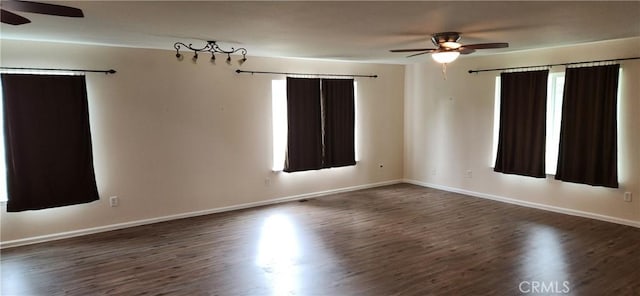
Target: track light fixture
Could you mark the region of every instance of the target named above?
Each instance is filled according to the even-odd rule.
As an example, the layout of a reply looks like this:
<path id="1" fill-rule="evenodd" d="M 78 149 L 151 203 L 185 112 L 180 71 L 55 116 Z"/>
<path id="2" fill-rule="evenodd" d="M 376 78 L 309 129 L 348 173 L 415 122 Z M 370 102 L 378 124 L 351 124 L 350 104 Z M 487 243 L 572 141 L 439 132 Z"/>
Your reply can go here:
<path id="1" fill-rule="evenodd" d="M 238 53 L 242 55 L 242 59 L 238 60 L 238 64 L 241 65 L 248 59 L 246 58 L 247 50 L 244 48 L 233 48 L 232 46 L 230 50 L 225 50 L 219 47 L 216 41 L 207 41 L 207 43 L 204 47 L 200 48 L 196 48 L 191 44 L 187 45 L 181 42 L 177 42 L 173 45 L 176 50 L 176 59 L 181 60 L 183 56 L 180 51 L 183 47 L 194 52 L 192 59 L 195 63 L 197 61 L 199 52 L 211 52 L 211 57 L 210 61 L 214 64 L 216 59 L 215 55 L 216 53 L 227 54 L 226 64 L 231 65 L 231 54 Z"/>

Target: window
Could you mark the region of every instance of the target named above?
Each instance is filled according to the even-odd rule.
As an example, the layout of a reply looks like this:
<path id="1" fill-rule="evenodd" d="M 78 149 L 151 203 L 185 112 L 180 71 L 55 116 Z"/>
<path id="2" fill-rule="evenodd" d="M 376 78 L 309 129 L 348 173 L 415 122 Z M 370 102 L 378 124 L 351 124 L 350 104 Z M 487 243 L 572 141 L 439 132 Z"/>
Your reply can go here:
<path id="1" fill-rule="evenodd" d="M 0 110 L 0 202 L 6 202 L 8 199 L 7 195 L 6 164 L 5 154 L 4 135 L 4 116 L 2 110 Z M 2 96 L 2 83 L 0 83 L 0 103 L 3 103 Z"/>
<path id="2" fill-rule="evenodd" d="M 272 80 L 272 120 L 273 142 L 273 162 L 272 171 L 281 171 L 284 169 L 287 139 L 287 120 L 286 113 L 287 115 L 286 92 L 286 80 Z"/>
<path id="3" fill-rule="evenodd" d="M 4 113 L 0 108 L 0 202 L 7 202 L 8 198 L 7 187 L 6 164 L 4 134 Z M 3 73 L 45 74 L 41 71 L 19 70 L 18 71 L 12 70 L 3 70 Z M 46 74 L 55 75 L 77 75 L 76 73 L 67 71 L 47 71 Z M 3 94 L 2 83 L 0 83 L 0 104 L 4 103 L 3 102 Z"/>
<path id="4" fill-rule="evenodd" d="M 616 64 L 591 66 L 571 67 L 566 69 L 565 84 L 563 95 L 562 123 L 558 153 L 558 165 L 555 179 L 568 182 L 615 188 L 619 188 L 617 169 L 617 108 L 618 88 L 620 65 Z"/>
<path id="5" fill-rule="evenodd" d="M 545 170 L 545 174 L 554 175 L 556 172 L 558 153 L 559 140 L 560 136 L 560 129 L 562 110 L 562 102 L 564 83 L 564 73 L 559 72 L 555 73 L 550 73 L 548 78 L 547 97 L 546 132 Z M 493 146 L 492 157 L 490 167 L 495 166 L 497 152 L 500 116 L 500 97 L 501 81 L 500 76 L 497 76 L 495 81 L 494 114 Z"/>
<path id="6" fill-rule="evenodd" d="M 99 199 L 94 173 L 85 76 L 51 74 L 13 74 L 3 73 L 2 78 L 2 98 L 5 135 L 3 148 L 6 152 L 6 181 L 8 194 L 7 211 L 12 212 L 42 209 L 91 202 Z"/>
<path id="7" fill-rule="evenodd" d="M 272 157 L 273 161 L 272 168 L 273 171 L 284 171 L 287 142 L 287 91 L 286 80 L 272 80 L 272 121 L 273 143 L 273 152 Z M 357 128 L 358 118 L 357 105 L 358 100 L 357 83 L 358 82 L 354 81 L 354 92 L 355 118 L 356 126 Z M 355 131 L 355 139 L 354 143 L 355 147 L 355 160 L 359 162 L 358 143 L 358 129 L 356 128 Z"/>

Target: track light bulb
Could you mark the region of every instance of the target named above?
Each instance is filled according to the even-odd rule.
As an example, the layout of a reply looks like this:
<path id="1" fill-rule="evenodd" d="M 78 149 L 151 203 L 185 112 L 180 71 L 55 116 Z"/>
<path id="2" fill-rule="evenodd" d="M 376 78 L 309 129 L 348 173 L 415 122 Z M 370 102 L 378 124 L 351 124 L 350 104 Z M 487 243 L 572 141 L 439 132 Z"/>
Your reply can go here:
<path id="1" fill-rule="evenodd" d="M 246 58 L 246 57 L 241 58 L 243 59 L 238 60 L 238 64 L 240 65 L 244 64 L 244 61 L 245 63 L 247 59 Z"/>
<path id="2" fill-rule="evenodd" d="M 198 54 L 196 53 L 194 53 L 194 55 L 192 59 L 194 60 L 192 61 L 196 61 L 198 58 Z"/>
<path id="3" fill-rule="evenodd" d="M 179 59 L 183 56 L 179 53 L 176 53 L 176 58 Z"/>
<path id="4" fill-rule="evenodd" d="M 228 53 L 228 58 L 226 59 L 226 63 L 230 65 L 231 65 L 231 58 L 229 54 Z"/>

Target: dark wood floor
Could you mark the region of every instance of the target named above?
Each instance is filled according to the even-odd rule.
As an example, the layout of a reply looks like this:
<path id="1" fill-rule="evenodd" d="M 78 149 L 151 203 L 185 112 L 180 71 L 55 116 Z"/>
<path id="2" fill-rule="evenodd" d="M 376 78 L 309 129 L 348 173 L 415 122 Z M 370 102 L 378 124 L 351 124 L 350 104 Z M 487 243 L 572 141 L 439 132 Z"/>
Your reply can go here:
<path id="1" fill-rule="evenodd" d="M 598 221 L 537 210 L 405 184 L 384 187 L 329 196 L 302 202 L 296 202 L 179 220 L 28 246 L 1 250 L 2 295 L 339 295 L 543 295 L 547 294 L 586 295 L 640 295 L 640 229 Z"/>

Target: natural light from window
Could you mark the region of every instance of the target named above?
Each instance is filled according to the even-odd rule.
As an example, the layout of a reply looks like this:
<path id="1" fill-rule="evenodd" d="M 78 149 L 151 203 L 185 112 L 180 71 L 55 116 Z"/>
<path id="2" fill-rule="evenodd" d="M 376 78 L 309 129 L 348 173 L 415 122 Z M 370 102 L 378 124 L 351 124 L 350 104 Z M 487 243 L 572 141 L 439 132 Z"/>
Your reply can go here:
<path id="1" fill-rule="evenodd" d="M 560 130 L 562 110 L 562 102 L 564 86 L 564 73 L 550 73 L 548 78 L 547 99 L 546 130 L 545 172 L 547 175 L 555 175 L 557 166 L 558 151 L 560 135 Z M 490 166 L 494 168 L 496 159 L 498 143 L 500 115 L 500 91 L 501 87 L 500 80 L 500 76 L 497 76 L 495 82 L 495 90 L 493 142 L 492 157 Z"/>
<path id="2" fill-rule="evenodd" d="M 294 223 L 286 214 L 275 214 L 266 218 L 262 226 L 258 243 L 258 248 L 256 256 L 256 265 L 260 268 L 265 271 L 265 276 L 270 284 L 272 291 L 272 295 L 294 295 L 299 290 L 298 279 L 300 271 L 299 264 L 302 255 Z"/>
<path id="3" fill-rule="evenodd" d="M 272 80 L 272 121 L 273 143 L 273 158 L 272 170 L 276 172 L 283 171 L 285 162 L 287 139 L 287 107 L 286 80 Z M 358 99 L 357 82 L 354 80 L 354 103 L 356 112 L 355 117 L 355 149 L 355 158 L 356 162 L 359 161 L 358 144 Z"/>
<path id="4" fill-rule="evenodd" d="M 286 114 L 287 114 L 286 91 L 286 80 L 272 80 L 272 122 L 273 126 L 272 130 L 273 134 L 273 164 L 272 171 L 281 171 L 284 169 L 287 139 L 287 119 Z"/>
<path id="5" fill-rule="evenodd" d="M 549 175 L 555 175 L 557 167 L 558 153 L 559 146 L 562 111 L 562 106 L 564 86 L 564 73 L 550 73 L 548 83 L 548 93 L 546 127 L 546 142 L 545 173 Z"/>

